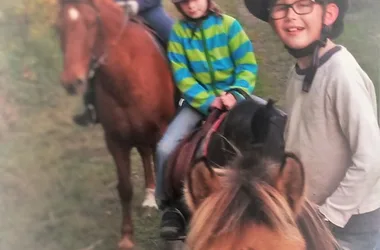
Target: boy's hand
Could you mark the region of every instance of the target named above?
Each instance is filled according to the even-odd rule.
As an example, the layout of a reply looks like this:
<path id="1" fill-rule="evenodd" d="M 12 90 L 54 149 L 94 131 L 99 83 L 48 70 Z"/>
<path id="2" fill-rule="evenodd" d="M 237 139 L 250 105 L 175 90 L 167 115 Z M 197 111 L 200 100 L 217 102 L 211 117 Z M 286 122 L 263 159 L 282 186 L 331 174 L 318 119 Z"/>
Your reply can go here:
<path id="1" fill-rule="evenodd" d="M 216 97 L 214 101 L 211 103 L 210 108 L 211 109 L 215 108 L 221 110 L 223 109 L 223 104 L 221 98 L 222 97 Z"/>
<path id="2" fill-rule="evenodd" d="M 230 93 L 226 94 L 225 94 L 220 97 L 223 105 L 228 110 L 232 109 L 233 107 L 236 103 L 237 102 L 234 96 Z"/>

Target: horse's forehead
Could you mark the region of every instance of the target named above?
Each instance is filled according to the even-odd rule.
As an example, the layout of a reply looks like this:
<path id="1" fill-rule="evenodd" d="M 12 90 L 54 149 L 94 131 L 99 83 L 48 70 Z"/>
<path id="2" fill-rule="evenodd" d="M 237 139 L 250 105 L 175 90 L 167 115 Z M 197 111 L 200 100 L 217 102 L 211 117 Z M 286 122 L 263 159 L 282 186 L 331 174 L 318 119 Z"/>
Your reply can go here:
<path id="1" fill-rule="evenodd" d="M 69 20 L 73 21 L 77 21 L 78 20 L 80 16 L 80 12 L 79 11 L 76 7 L 72 6 L 71 6 L 67 8 L 66 13 L 67 16 Z"/>

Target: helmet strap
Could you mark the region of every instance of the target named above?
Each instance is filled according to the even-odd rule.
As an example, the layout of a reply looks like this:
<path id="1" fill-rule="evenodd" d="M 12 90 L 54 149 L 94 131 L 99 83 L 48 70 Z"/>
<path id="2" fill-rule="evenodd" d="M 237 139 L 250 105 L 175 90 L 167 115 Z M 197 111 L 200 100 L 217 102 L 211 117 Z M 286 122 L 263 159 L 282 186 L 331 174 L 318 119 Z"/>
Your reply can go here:
<path id="1" fill-rule="evenodd" d="M 325 10 L 322 17 L 322 28 L 320 34 L 320 38 L 310 44 L 306 47 L 301 49 L 294 49 L 289 47 L 285 45 L 285 47 L 292 56 L 296 58 L 300 58 L 312 55 L 312 62 L 311 66 L 307 71 L 303 83 L 302 90 L 305 92 L 309 92 L 315 75 L 319 66 L 319 52 L 321 48 L 326 46 L 327 40 L 330 34 L 330 27 L 324 24 Z M 325 4 L 323 7 L 325 8 Z"/>
<path id="2" fill-rule="evenodd" d="M 302 90 L 305 92 L 309 92 L 310 89 L 315 75 L 320 64 L 319 55 L 320 48 L 325 47 L 326 45 L 327 40 L 328 36 L 328 31 L 327 33 L 328 28 L 325 24 L 323 26 L 320 39 L 315 42 L 317 42 L 314 49 L 312 56 L 312 63 L 311 67 L 307 70 L 303 83 Z"/>
<path id="3" fill-rule="evenodd" d="M 285 46 L 285 47 L 290 55 L 294 56 L 293 57 L 298 59 L 299 58 L 305 57 L 310 55 L 314 52 L 316 47 L 320 44 L 320 40 L 317 40 L 313 42 L 306 47 L 301 49 L 295 49 L 290 47 L 286 45 Z"/>

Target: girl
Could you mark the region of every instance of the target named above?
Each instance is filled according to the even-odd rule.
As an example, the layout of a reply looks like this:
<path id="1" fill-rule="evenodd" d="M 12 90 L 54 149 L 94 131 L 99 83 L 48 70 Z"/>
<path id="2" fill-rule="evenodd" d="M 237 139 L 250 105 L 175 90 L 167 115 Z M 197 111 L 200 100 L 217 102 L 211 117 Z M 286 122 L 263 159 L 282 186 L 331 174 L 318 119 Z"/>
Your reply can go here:
<path id="1" fill-rule="evenodd" d="M 157 178 L 156 197 L 160 207 L 164 212 L 162 218 L 160 234 L 164 239 L 177 238 L 184 233 L 185 225 L 179 206 L 175 201 L 171 201 L 164 195 L 164 174 L 165 164 L 169 156 L 177 146 L 180 140 L 193 130 L 199 122 L 207 116 L 211 108 L 224 108 L 231 109 L 237 102 L 231 93 L 225 94 L 230 88 L 240 88 L 250 95 L 254 89 L 258 70 L 252 44 L 237 20 L 230 16 L 221 13 L 212 0 L 171 0 L 175 5 L 184 18 L 174 24 L 168 43 L 168 55 L 176 84 L 182 94 L 185 101 L 180 110 L 168 128 L 158 145 L 156 153 Z"/>

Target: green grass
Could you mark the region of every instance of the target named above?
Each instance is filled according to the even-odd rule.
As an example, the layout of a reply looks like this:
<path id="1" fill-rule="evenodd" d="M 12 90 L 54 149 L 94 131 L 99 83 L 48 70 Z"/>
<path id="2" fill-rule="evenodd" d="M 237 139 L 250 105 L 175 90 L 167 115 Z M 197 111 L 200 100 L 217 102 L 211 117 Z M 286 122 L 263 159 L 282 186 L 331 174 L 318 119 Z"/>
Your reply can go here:
<path id="1" fill-rule="evenodd" d="M 5 98 L 15 120 L 9 121 L 7 128 L 0 127 L 0 249 L 13 250 L 26 249 L 35 250 L 85 250 L 107 250 L 116 249 L 119 233 L 121 215 L 119 201 L 115 187 L 116 174 L 112 159 L 105 148 L 102 131 L 99 126 L 87 129 L 78 128 L 71 123 L 71 116 L 80 108 L 80 98 L 67 97 L 58 82 L 59 73 L 61 68 L 60 53 L 57 41 L 52 30 L 42 24 L 33 26 L 42 29 L 40 36 L 28 36 L 28 47 L 23 47 L 23 42 L 15 34 L 20 31 L 12 26 L 0 26 L 2 36 L 0 40 L 0 99 Z M 273 97 L 282 103 L 285 77 L 289 67 L 294 61 L 286 52 L 268 25 L 250 16 L 240 2 L 221 0 L 217 1 L 226 12 L 237 17 L 242 23 L 254 44 L 260 67 L 257 94 L 264 97 Z M 374 9 L 379 10 L 380 5 L 376 1 L 371 8 L 361 8 L 348 16 L 345 34 L 337 41 L 347 47 L 354 55 L 373 80 L 378 84 L 379 49 L 378 45 L 380 30 L 377 24 L 377 15 Z M 140 218 L 136 212 L 143 199 L 143 178 L 140 160 L 135 151 L 133 155 L 134 207 L 134 220 L 136 239 L 140 249 L 158 249 L 157 244 L 158 215 L 152 218 Z M 9 1 L 0 10 L 9 16 L 10 22 L 14 13 L 3 9 L 12 6 Z M 25 68 L 33 70 L 34 76 L 25 78 L 22 73 Z M 165 0 L 165 5 L 170 12 L 174 14 L 175 8 Z M 1 126 L 1 111 L 5 108 L 0 106 L 0 124 Z"/>
<path id="2" fill-rule="evenodd" d="M 2 222 L 0 228 L 0 249 L 81 249 L 99 241 L 98 249 L 114 249 L 119 236 L 120 216 L 120 208 L 115 186 L 115 169 L 111 158 L 105 149 L 101 129 L 97 127 L 92 129 L 78 129 L 74 127 L 69 119 L 71 114 L 70 110 L 57 114 L 57 109 L 53 108 L 35 114 L 30 118 L 25 117 L 23 123 L 13 128 L 11 133 L 4 137 L 0 146 L 0 163 L 2 167 L 0 181 Z M 157 237 L 154 233 L 157 222 L 157 217 L 150 220 L 136 217 L 136 235 L 142 249 L 151 249 Z M 134 164 L 133 175 L 135 187 L 135 212 L 142 201 L 143 195 L 143 181 L 140 161 L 134 153 L 132 160 Z M 75 106 L 68 99 L 61 103 L 57 103 L 57 108 L 62 109 Z"/>

